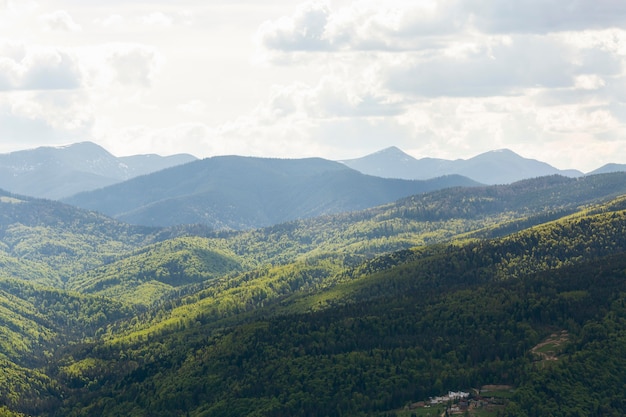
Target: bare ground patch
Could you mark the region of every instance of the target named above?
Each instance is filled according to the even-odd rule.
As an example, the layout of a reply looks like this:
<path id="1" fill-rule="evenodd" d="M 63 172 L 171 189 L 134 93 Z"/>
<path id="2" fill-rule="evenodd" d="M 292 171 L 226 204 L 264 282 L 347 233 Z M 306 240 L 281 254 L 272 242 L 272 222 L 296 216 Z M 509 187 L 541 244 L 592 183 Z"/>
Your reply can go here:
<path id="1" fill-rule="evenodd" d="M 562 352 L 564 346 L 569 340 L 569 333 L 565 330 L 553 333 L 544 340 L 531 349 L 531 353 L 540 361 L 557 361 L 560 353 Z"/>

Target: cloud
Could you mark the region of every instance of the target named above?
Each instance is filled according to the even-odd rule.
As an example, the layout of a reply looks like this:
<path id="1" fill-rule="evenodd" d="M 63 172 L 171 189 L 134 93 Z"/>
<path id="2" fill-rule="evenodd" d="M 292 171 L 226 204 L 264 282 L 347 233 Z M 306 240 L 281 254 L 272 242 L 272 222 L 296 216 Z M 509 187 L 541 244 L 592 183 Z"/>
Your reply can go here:
<path id="1" fill-rule="evenodd" d="M 44 51 L 31 55 L 24 65 L 25 69 L 20 88 L 25 89 L 39 90 L 68 89 L 75 89 L 80 87 L 82 78 L 79 65 L 75 57 L 66 52 L 56 50 L 54 51 Z"/>
<path id="2" fill-rule="evenodd" d="M 562 31 L 574 31 L 603 28 L 608 26 L 623 27 L 626 22 L 626 3 L 613 0 L 597 0 L 593 1 L 581 0 L 528 0 L 524 1 L 504 0 L 468 0 L 461 3 L 467 14 L 471 16 L 474 24 L 480 30 L 486 32 L 510 33 L 514 32 L 535 33 L 543 34 Z"/>
<path id="3" fill-rule="evenodd" d="M 386 84 L 391 90 L 425 96 L 482 96 L 518 94 L 522 88 L 559 88 L 571 86 L 578 70 L 574 60 L 579 56 L 576 51 L 559 42 L 544 37 L 524 36 L 506 38 L 490 45 L 487 41 L 478 45 L 469 53 L 461 55 L 450 55 L 445 52 L 426 57 L 410 56 L 403 62 L 389 68 L 384 76 L 387 80 Z"/>
<path id="4" fill-rule="evenodd" d="M 124 17 L 118 14 L 111 14 L 106 17 L 102 18 L 98 18 L 94 20 L 94 24 L 95 23 L 107 29 L 123 27 L 125 21 Z"/>
<path id="5" fill-rule="evenodd" d="M 137 86 L 146 88 L 150 87 L 160 66 L 162 59 L 158 51 L 154 48 L 143 45 L 108 45 L 110 51 L 106 59 L 113 71 L 115 81 L 123 86 Z"/>
<path id="6" fill-rule="evenodd" d="M 142 24 L 150 26 L 169 27 L 173 25 L 173 19 L 169 16 L 161 12 L 154 12 L 147 15 L 140 17 L 139 20 Z"/>
<path id="7" fill-rule="evenodd" d="M 94 121 L 88 100 L 83 93 L 75 91 L 17 91 L 10 94 L 0 95 L 0 135 L 4 146 L 17 145 L 21 148 L 51 144 L 66 143 L 73 140 L 84 140 L 89 137 Z"/>
<path id="8" fill-rule="evenodd" d="M 469 36 L 479 33 L 487 35 L 498 34 L 544 34 L 567 31 L 594 30 L 612 27 L 621 28 L 626 24 L 626 3 L 613 0 L 532 0 L 526 1 L 492 0 L 389 1 L 384 3 L 360 0 L 351 2 L 348 6 L 332 8 L 327 3 L 307 3 L 302 5 L 291 15 L 264 22 L 257 32 L 256 37 L 259 45 L 269 51 L 288 53 L 299 51 L 411 51 L 424 50 L 447 45 L 454 37 Z"/>
<path id="9" fill-rule="evenodd" d="M 597 90 L 605 86 L 606 84 L 605 80 L 597 74 L 581 74 L 576 77 L 574 81 L 574 85 L 576 89 L 589 90 Z"/>
<path id="10" fill-rule="evenodd" d="M 326 39 L 325 32 L 330 12 L 328 5 L 319 2 L 315 3 L 308 3 L 300 6 L 292 16 L 284 16 L 275 21 L 266 21 L 260 27 L 256 35 L 259 41 L 265 48 L 285 51 L 312 50 L 327 50 L 331 48 L 330 40 Z"/>
<path id="11" fill-rule="evenodd" d="M 30 47 L 16 43 L 6 43 L 0 46 L 0 91 L 21 90 L 70 90 L 80 88 L 82 81 L 82 72 L 77 58 L 69 51 L 56 48 Z"/>
<path id="12" fill-rule="evenodd" d="M 0 12 L 4 10 L 13 16 L 29 13 L 35 10 L 38 6 L 37 1 L 23 0 L 0 0 Z"/>
<path id="13" fill-rule="evenodd" d="M 358 75 L 336 74 L 322 77 L 316 85 L 312 86 L 302 83 L 294 83 L 287 85 L 273 87 L 266 102 L 257 107 L 255 111 L 255 117 L 266 120 L 271 124 L 290 117 L 317 119 L 362 118 L 391 117 L 405 112 L 404 103 L 380 90 L 380 86 L 374 84 L 367 72 Z"/>
<path id="14" fill-rule="evenodd" d="M 141 153 L 154 153 L 157 148 L 162 155 L 168 155 L 186 152 L 201 156 L 223 153 L 223 149 L 215 148 L 215 130 L 202 123 L 182 123 L 164 128 L 155 128 L 143 125 L 126 126 L 120 129 L 100 131 L 96 130 L 94 134 L 98 141 L 113 153 L 117 155 L 129 155 Z"/>
<path id="15" fill-rule="evenodd" d="M 386 135 L 393 135 L 396 145 L 406 144 L 411 132 L 395 118 L 405 111 L 404 105 L 393 97 L 379 94 L 377 86 L 369 84 L 370 80 L 367 74 L 349 79 L 337 75 L 330 75 L 323 78 L 315 85 L 311 86 L 303 83 L 295 83 L 273 87 L 267 100 L 259 105 L 249 114 L 239 117 L 216 128 L 214 142 L 228 145 L 229 153 L 238 152 L 248 155 L 290 157 L 295 155 L 306 156 L 326 155 L 337 159 L 354 156 L 354 152 L 360 149 L 369 151 L 371 146 Z"/>
<path id="16" fill-rule="evenodd" d="M 177 108 L 180 111 L 184 113 L 196 116 L 202 116 L 207 113 L 208 107 L 205 102 L 201 100 L 195 99 L 183 104 L 178 105 Z"/>
<path id="17" fill-rule="evenodd" d="M 51 13 L 45 14 L 40 16 L 39 19 L 43 24 L 45 29 L 51 31 L 55 31 L 78 32 L 82 30 L 81 26 L 75 22 L 68 12 L 64 10 L 58 10 Z"/>

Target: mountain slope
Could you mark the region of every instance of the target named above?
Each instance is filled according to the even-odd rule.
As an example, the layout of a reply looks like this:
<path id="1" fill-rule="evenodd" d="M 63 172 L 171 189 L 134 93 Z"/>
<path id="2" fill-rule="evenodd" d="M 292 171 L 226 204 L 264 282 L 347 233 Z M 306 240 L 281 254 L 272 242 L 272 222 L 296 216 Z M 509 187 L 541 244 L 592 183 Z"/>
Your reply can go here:
<path id="1" fill-rule="evenodd" d="M 348 166 L 363 173 L 388 178 L 419 179 L 426 179 L 446 175 L 462 175 L 484 184 L 506 184 L 525 179 L 557 174 L 574 177 L 582 175 L 580 171 L 570 170 L 559 170 L 543 162 L 522 157 L 507 149 L 492 151 L 481 154 L 469 159 L 448 160 L 433 158 L 416 159 L 394 146 L 360 158 L 340 161 Z"/>
<path id="2" fill-rule="evenodd" d="M 0 376 L 0 415 L 12 416 L 8 409 L 18 410 L 33 416 L 46 414 L 58 408 L 62 402 L 63 388 L 47 374 L 43 368 L 50 364 L 55 353 L 80 341 L 90 340 L 109 323 L 136 315 L 135 311 L 114 300 L 97 297 L 85 296 L 35 284 L 21 280 L 0 278 L 0 365 L 2 369 Z"/>
<path id="3" fill-rule="evenodd" d="M 621 379 L 620 350 L 625 287 L 626 197 L 611 198 L 626 194 L 626 172 L 575 178 L 551 176 L 498 186 L 448 189 L 417 195 L 363 211 L 334 214 L 242 232 L 209 232 L 203 227 L 163 230 L 129 226 L 100 215 L 55 202 L 0 193 L 0 250 L 13 262 L 11 279 L 0 279 L 0 360 L 4 371 L 0 379 L 0 403 L 25 413 L 42 416 L 122 415 L 353 415 L 370 416 L 393 415 L 407 404 L 446 392 L 495 383 L 518 385 L 516 404 L 531 414 L 533 399 L 547 394 L 533 380 L 558 384 L 566 364 L 554 375 L 533 357 L 532 349 L 553 332 L 566 330 L 571 339 L 560 354 L 575 361 L 585 382 L 572 375 L 562 379 L 575 388 L 593 381 L 594 401 L 606 402 L 599 415 L 622 415 L 625 409 L 611 399 L 610 376 L 599 367 L 613 363 Z M 565 385 L 552 388 L 562 396 L 557 405 L 573 415 L 574 402 L 582 415 L 593 415 L 590 400 L 567 401 Z M 591 355 L 597 346 L 609 360 L 602 362 Z M 279 173 L 293 177 L 300 172 L 283 168 Z M 551 404 L 558 399 L 548 398 L 540 404 Z M 536 415 L 555 414 L 546 409 Z"/>
<path id="4" fill-rule="evenodd" d="M 117 261 L 82 273 L 69 280 L 67 287 L 74 291 L 107 297 L 132 305 L 148 306 L 170 294 L 176 289 L 192 284 L 197 284 L 230 274 L 241 271 L 244 260 L 223 247 L 217 247 L 216 243 L 207 239 L 186 237 L 168 240 L 147 246 L 132 252 Z"/>
<path id="5" fill-rule="evenodd" d="M 612 164 L 607 164 L 589 173 L 588 175 L 592 175 L 599 174 L 617 172 L 625 172 L 626 170 L 626 164 L 620 164 L 610 163 Z"/>
<path id="6" fill-rule="evenodd" d="M 203 223 L 218 229 L 241 229 L 261 227 L 301 218 L 371 207 L 413 194 L 454 186 L 472 186 L 476 183 L 461 177 L 448 177 L 427 181 L 413 181 L 385 179 L 363 175 L 338 163 L 317 158 L 294 160 L 251 158 L 231 156 L 210 158 L 137 178 L 100 190 L 79 194 L 63 200 L 73 205 L 99 211 L 122 220 L 136 224 L 163 226 L 188 223 Z"/>
<path id="7" fill-rule="evenodd" d="M 137 414 L 165 415 L 188 414 L 193 416 L 214 415 L 356 415 L 367 416 L 392 415 L 409 403 L 446 392 L 489 384 L 517 384 L 542 369 L 531 354 L 532 348 L 553 332 L 564 330 L 574 342 L 562 354 L 571 355 L 578 348 L 592 351 L 595 341 L 607 339 L 608 334 L 594 333 L 593 321 L 605 315 L 612 323 L 603 323 L 613 331 L 625 332 L 623 317 L 626 263 L 626 211 L 610 209 L 624 204 L 623 199 L 607 206 L 594 208 L 595 214 L 580 213 L 500 239 L 424 248 L 386 255 L 344 272 L 342 282 L 313 291 L 300 292 L 273 305 L 259 306 L 254 314 L 241 313 L 230 321 L 217 321 L 193 295 L 181 303 L 191 312 L 197 307 L 197 315 L 170 328 L 170 332 L 131 339 L 109 339 L 98 350 L 95 362 L 89 350 L 73 352 L 84 378 L 62 410 L 64 415 L 118 415 L 125 409 Z M 588 360 L 586 372 L 594 388 L 594 401 L 601 401 L 610 416 L 626 412 L 623 402 L 611 400 L 616 384 L 596 385 L 592 370 L 608 361 Z M 554 399 L 560 407 L 573 408 L 567 396 Z M 589 416 L 591 403 L 582 405 L 580 414 Z M 56 377 L 62 380 L 67 377 L 62 369 Z M 543 372 L 549 375 L 551 367 L 545 366 Z"/>
<path id="8" fill-rule="evenodd" d="M 626 174 L 611 174 L 572 179 L 557 176 L 523 181 L 512 185 L 465 189 L 450 189 L 412 197 L 387 205 L 354 213 L 346 213 L 273 226 L 269 228 L 229 234 L 210 239 L 204 244 L 226 249 L 247 263 L 242 273 L 212 282 L 207 288 L 194 294 L 194 298 L 202 308 L 201 316 L 205 319 L 221 320 L 243 311 L 273 303 L 292 293 L 311 288 L 326 287 L 342 279 L 342 271 L 378 256 L 419 246 L 424 247 L 456 239 L 473 239 L 506 235 L 533 226 L 564 217 L 595 201 L 606 201 L 617 194 L 626 194 Z M 169 313 L 167 322 L 147 319 L 135 326 L 129 337 L 159 334 L 168 328 L 194 319 L 195 314 L 184 304 Z M 614 211 L 624 209 L 626 200 L 618 199 L 604 210 Z M 118 291 L 115 285 L 107 291 Z M 146 268 L 146 273 L 150 275 L 151 268 Z M 124 289 L 124 282 L 117 284 Z"/>
<path id="9" fill-rule="evenodd" d="M 191 155 L 176 155 L 168 157 L 162 157 L 155 155 L 141 155 L 130 157 L 116 158 L 100 146 L 90 142 L 83 142 L 63 147 L 43 147 L 0 155 L 0 188 L 19 194 L 45 198 L 57 199 L 88 190 L 104 187 L 133 177 L 195 160 Z"/>
<path id="10" fill-rule="evenodd" d="M 83 210 L 64 204 L 52 201 L 14 195 L 0 190 L 0 256 L 3 260 L 2 276 L 27 279 L 57 287 L 62 287 L 65 281 L 78 272 L 84 271 L 115 259 L 122 253 L 156 240 L 157 230 L 128 225 L 99 214 Z"/>

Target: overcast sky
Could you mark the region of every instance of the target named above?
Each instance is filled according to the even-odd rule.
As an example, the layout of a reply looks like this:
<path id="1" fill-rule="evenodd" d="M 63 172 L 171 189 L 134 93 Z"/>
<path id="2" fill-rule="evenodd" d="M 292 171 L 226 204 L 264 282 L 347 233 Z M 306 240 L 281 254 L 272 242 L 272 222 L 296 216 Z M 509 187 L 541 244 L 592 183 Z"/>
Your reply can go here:
<path id="1" fill-rule="evenodd" d="M 320 156 L 331 159 L 354 158 L 394 145 L 415 157 L 468 158 L 489 150 L 509 148 L 523 156 L 543 160 L 559 168 L 576 168 L 587 172 L 609 162 L 626 163 L 626 0 L 529 0 L 353 1 L 309 2 L 245 0 L 108 0 L 0 0 L 0 152 L 92 140 L 116 155 L 188 152 L 200 157 L 228 154 L 280 157 Z"/>

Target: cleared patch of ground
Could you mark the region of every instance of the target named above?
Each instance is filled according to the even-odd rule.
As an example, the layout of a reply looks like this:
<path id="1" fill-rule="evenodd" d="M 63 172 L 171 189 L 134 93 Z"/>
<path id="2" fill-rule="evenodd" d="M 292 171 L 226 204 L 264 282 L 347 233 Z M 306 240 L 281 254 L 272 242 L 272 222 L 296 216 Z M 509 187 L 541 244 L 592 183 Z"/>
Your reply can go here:
<path id="1" fill-rule="evenodd" d="M 560 353 L 561 353 L 565 345 L 569 340 L 569 336 L 567 330 L 562 330 L 562 331 L 554 333 L 531 349 L 531 351 L 538 361 L 557 361 Z"/>

